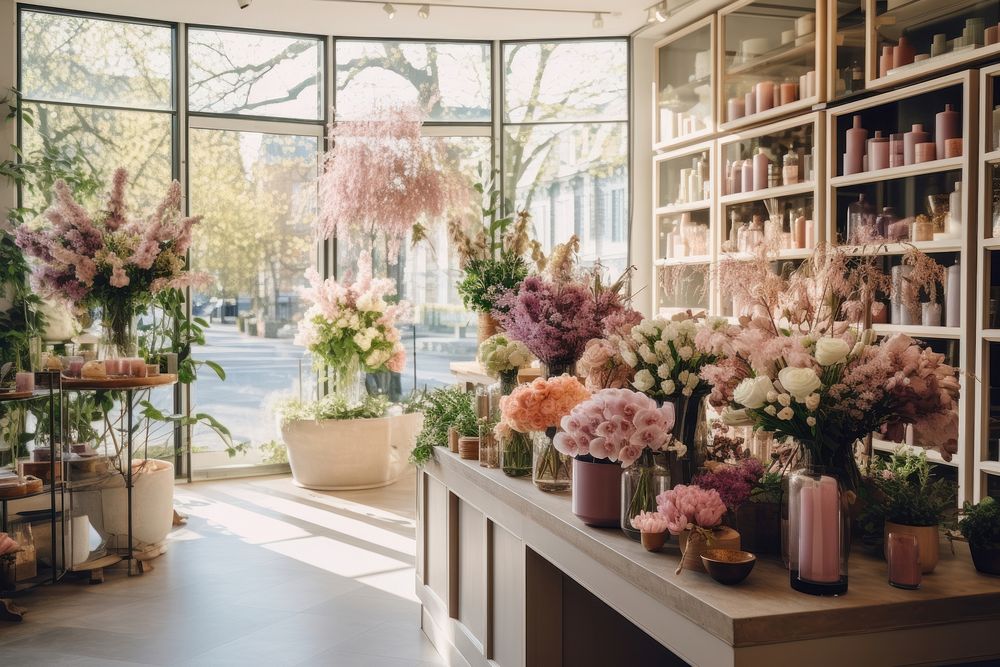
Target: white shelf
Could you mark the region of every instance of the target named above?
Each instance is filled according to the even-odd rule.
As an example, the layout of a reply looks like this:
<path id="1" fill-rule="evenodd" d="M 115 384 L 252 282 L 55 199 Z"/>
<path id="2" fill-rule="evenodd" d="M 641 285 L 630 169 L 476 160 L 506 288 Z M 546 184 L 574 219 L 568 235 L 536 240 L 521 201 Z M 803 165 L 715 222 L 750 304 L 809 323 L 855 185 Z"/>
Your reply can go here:
<path id="1" fill-rule="evenodd" d="M 921 447 L 906 445 L 902 443 L 893 442 L 873 437 L 872 443 L 873 449 L 885 452 L 894 452 L 901 448 L 911 454 L 918 454 L 921 452 L 926 452 L 928 460 L 934 463 L 954 467 L 958 466 L 957 462 L 953 459 L 952 461 L 945 461 L 937 450 L 925 449 Z"/>
<path id="2" fill-rule="evenodd" d="M 983 160 L 987 163 L 994 163 L 1000 161 L 1000 150 L 987 151 L 983 156 Z"/>
<path id="3" fill-rule="evenodd" d="M 805 259 L 809 257 L 814 253 L 813 249 L 781 249 L 775 254 L 769 255 L 769 259 Z M 755 253 L 747 252 L 724 252 L 720 258 L 738 261 L 752 261 L 758 257 Z"/>
<path id="4" fill-rule="evenodd" d="M 881 335 L 889 335 L 900 333 L 908 335 L 915 338 L 930 338 L 957 339 L 961 338 L 962 332 L 961 327 L 910 325 L 872 324 L 872 330 Z"/>
<path id="5" fill-rule="evenodd" d="M 958 252 L 962 251 L 961 239 L 945 239 L 941 240 L 906 242 L 889 242 L 878 244 L 873 243 L 867 246 L 840 246 L 850 255 L 866 254 L 871 255 L 902 255 L 912 248 L 927 253 Z"/>
<path id="6" fill-rule="evenodd" d="M 712 206 L 710 198 L 689 203 L 681 204 L 672 204 L 655 208 L 654 214 L 658 215 L 672 215 L 708 209 Z"/>
<path id="7" fill-rule="evenodd" d="M 711 263 L 712 259 L 710 255 L 696 255 L 691 256 L 672 258 L 660 258 L 655 260 L 654 265 L 659 266 L 692 265 L 707 264 Z"/>
<path id="8" fill-rule="evenodd" d="M 871 171 L 866 171 L 844 176 L 836 176 L 829 179 L 831 187 L 840 188 L 882 181 L 899 179 L 963 169 L 965 158 L 960 156 L 956 158 L 948 158 L 922 163 Z"/>
<path id="9" fill-rule="evenodd" d="M 979 461 L 979 469 L 984 472 L 994 475 L 1000 475 L 1000 461 L 995 461 L 988 460 L 984 461 Z"/>
<path id="10" fill-rule="evenodd" d="M 795 40 L 810 38 L 805 42 L 798 44 L 794 43 L 783 45 L 769 52 L 738 64 L 728 65 L 724 73 L 726 77 L 750 74 L 756 76 L 761 74 L 760 70 L 766 68 L 791 62 L 801 62 L 799 67 L 807 71 L 815 68 L 808 57 L 815 54 L 816 46 L 815 33 L 799 37 Z M 805 57 L 805 62 L 800 61 Z"/>
<path id="11" fill-rule="evenodd" d="M 1000 238 L 988 238 L 983 240 L 982 245 L 983 249 L 990 250 L 996 250 L 1000 249 Z"/>
<path id="12" fill-rule="evenodd" d="M 736 193 L 720 197 L 720 202 L 724 205 L 730 205 L 751 202 L 761 201 L 766 199 L 786 197 L 812 193 L 816 186 L 812 181 L 784 186 L 780 186 L 747 192 Z"/>

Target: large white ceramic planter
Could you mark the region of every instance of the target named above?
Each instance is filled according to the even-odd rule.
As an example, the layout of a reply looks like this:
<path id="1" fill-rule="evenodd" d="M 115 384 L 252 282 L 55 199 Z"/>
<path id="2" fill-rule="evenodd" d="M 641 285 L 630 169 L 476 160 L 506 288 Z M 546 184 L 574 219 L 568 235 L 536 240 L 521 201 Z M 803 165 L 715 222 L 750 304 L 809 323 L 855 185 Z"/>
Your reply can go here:
<path id="1" fill-rule="evenodd" d="M 133 459 L 133 528 L 134 548 L 157 544 L 163 541 L 172 528 L 173 514 L 174 468 L 170 462 L 150 459 L 145 461 Z M 127 516 L 127 499 L 124 477 L 116 474 L 101 491 L 105 532 L 109 537 L 109 547 L 126 548 L 128 531 Z"/>
<path id="2" fill-rule="evenodd" d="M 283 440 L 286 445 L 294 483 L 299 486 L 319 490 L 353 490 L 382 487 L 394 483 L 406 467 L 408 455 L 422 424 L 423 414 L 415 413 L 371 419 L 343 420 L 300 420 L 283 423 L 281 429 Z"/>

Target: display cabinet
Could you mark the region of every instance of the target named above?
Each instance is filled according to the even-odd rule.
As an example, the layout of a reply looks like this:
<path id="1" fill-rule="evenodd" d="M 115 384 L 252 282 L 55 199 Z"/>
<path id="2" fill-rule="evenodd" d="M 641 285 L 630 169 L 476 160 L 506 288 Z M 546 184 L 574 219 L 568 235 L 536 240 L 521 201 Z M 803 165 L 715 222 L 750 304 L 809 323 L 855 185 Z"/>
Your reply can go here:
<path id="1" fill-rule="evenodd" d="M 866 84 L 869 89 L 879 89 L 926 77 L 1000 54 L 1000 4 L 981 0 L 960 0 L 949 2 L 938 0 L 865 0 L 868 34 L 866 56 L 867 63 Z"/>
<path id="2" fill-rule="evenodd" d="M 656 155 L 654 159 L 654 219 L 652 239 L 656 269 L 656 287 L 653 291 L 653 311 L 690 308 L 705 309 L 709 307 L 710 264 L 714 258 L 714 241 L 715 225 L 712 219 L 712 207 L 714 199 L 713 178 L 715 142 L 702 142 L 684 148 Z"/>
<path id="3" fill-rule="evenodd" d="M 946 356 L 950 363 L 961 369 L 973 369 L 976 356 L 973 342 L 964 334 L 975 328 L 976 312 L 972 296 L 976 291 L 976 176 L 979 169 L 972 156 L 978 154 L 979 80 L 973 72 L 961 72 L 832 108 L 828 113 L 827 164 L 829 186 L 827 239 L 853 252 L 875 255 L 884 272 L 893 277 L 893 291 L 878 295 L 873 315 L 875 332 L 885 335 L 900 332 L 919 338 Z M 969 460 L 973 438 L 973 385 L 968 374 L 963 374 L 958 429 L 959 453 L 950 463 L 956 468 L 961 500 L 973 497 L 973 482 Z M 925 252 L 941 266 L 945 280 L 928 288 L 913 288 L 907 277 L 912 270 L 904 260 L 911 247 Z M 876 443 L 876 448 L 895 449 L 896 443 Z M 906 308 L 907 302 L 919 302 L 916 309 Z"/>
<path id="4" fill-rule="evenodd" d="M 654 142 L 657 149 L 667 148 L 708 136 L 715 130 L 715 18 L 714 14 L 680 31 L 674 33 L 656 45 L 656 94 L 654 116 Z"/>
<path id="5" fill-rule="evenodd" d="M 977 275 L 975 344 L 976 350 L 976 378 L 974 440 L 977 445 L 971 455 L 974 461 L 974 495 L 977 500 L 988 494 L 1000 499 L 1000 227 L 1000 153 L 996 134 L 1000 127 L 996 110 L 1000 102 L 1000 64 L 981 70 L 981 94 L 982 132 L 978 141 L 982 159 L 979 172 L 977 246 L 982 269 Z"/>
<path id="6" fill-rule="evenodd" d="M 825 99 L 826 77 L 821 75 L 825 58 L 827 0 L 744 0 L 731 5 L 719 13 L 719 67 L 721 83 L 718 99 L 718 114 L 721 130 L 726 131 L 775 120 L 781 117 L 809 109 L 812 105 Z"/>
<path id="7" fill-rule="evenodd" d="M 866 76 L 866 16 L 863 10 L 863 0 L 829 0 L 828 15 L 830 23 L 828 44 L 827 91 L 827 95 L 830 100 L 838 100 L 858 94 L 865 90 Z"/>

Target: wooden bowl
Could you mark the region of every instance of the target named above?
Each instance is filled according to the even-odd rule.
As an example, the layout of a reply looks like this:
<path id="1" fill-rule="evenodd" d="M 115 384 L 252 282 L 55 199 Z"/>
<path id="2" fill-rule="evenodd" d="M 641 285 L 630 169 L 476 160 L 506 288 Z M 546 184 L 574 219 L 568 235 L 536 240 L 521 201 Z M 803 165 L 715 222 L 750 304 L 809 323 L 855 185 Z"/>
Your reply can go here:
<path id="1" fill-rule="evenodd" d="M 712 578 L 725 585 L 734 585 L 743 581 L 751 573 L 756 561 L 756 556 L 750 552 L 727 549 L 711 549 L 704 552 L 701 556 L 705 569 Z"/>

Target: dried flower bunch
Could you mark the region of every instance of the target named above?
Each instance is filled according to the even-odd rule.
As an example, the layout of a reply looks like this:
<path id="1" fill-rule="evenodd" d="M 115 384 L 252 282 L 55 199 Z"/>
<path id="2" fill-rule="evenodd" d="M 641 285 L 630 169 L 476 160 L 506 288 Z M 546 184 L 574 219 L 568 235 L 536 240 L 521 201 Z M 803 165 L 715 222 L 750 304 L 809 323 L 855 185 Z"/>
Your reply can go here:
<path id="1" fill-rule="evenodd" d="M 451 174 L 443 143 L 436 139 L 423 137 L 421 132 L 423 113 L 419 107 L 412 105 L 373 109 L 366 118 L 330 122 L 330 147 L 324 157 L 319 183 L 320 207 L 316 233 L 325 240 L 336 236 L 350 246 L 369 250 L 380 238 L 386 242 L 390 262 L 396 258 L 401 242 L 422 217 L 435 218 L 443 215 L 463 196 Z"/>
<path id="2" fill-rule="evenodd" d="M 603 389 L 578 405 L 561 421 L 562 431 L 555 436 L 554 445 L 561 453 L 572 456 L 586 456 L 620 463 L 623 468 L 629 467 L 638 460 L 645 450 L 654 452 L 680 449 L 679 455 L 683 455 L 685 448 L 683 443 L 671 448 L 671 433 L 674 423 L 674 407 L 669 403 L 659 407 L 654 400 L 640 393 L 626 389 Z"/>
<path id="3" fill-rule="evenodd" d="M 563 375 L 547 379 L 539 378 L 528 384 L 519 386 L 509 395 L 502 398 L 500 402 L 502 427 L 498 429 L 498 434 L 505 433 L 506 428 L 522 433 L 541 431 L 558 426 L 563 418 L 570 413 L 575 406 L 589 397 L 589 392 L 576 378 L 568 375 Z"/>
<path id="4" fill-rule="evenodd" d="M 170 185 L 164 198 L 152 212 L 143 217 L 131 217 L 125 197 L 128 174 L 124 169 L 116 169 L 104 209 L 94 216 L 75 200 L 67 184 L 61 180 L 54 183 L 54 202 L 44 214 L 47 225 L 20 225 L 16 231 L 16 243 L 34 262 L 34 287 L 45 297 L 67 299 L 79 310 L 101 308 L 105 322 L 129 317 L 137 310 L 149 304 L 155 293 L 171 288 L 202 287 L 212 283 L 208 274 L 186 271 L 186 254 L 191 243 L 194 226 L 200 222 L 200 217 L 183 216 L 180 211 L 181 197 L 180 185 L 176 180 Z M 123 346 L 128 341 L 112 341 Z"/>
<path id="5" fill-rule="evenodd" d="M 479 362 L 491 377 L 496 377 L 503 373 L 516 371 L 533 360 L 533 356 L 524 344 L 519 341 L 510 338 L 504 334 L 496 334 L 483 342 L 479 348 Z"/>
<path id="6" fill-rule="evenodd" d="M 313 268 L 306 271 L 312 287 L 301 289 L 302 297 L 312 303 L 299 325 L 295 339 L 295 343 L 306 347 L 333 370 L 345 369 L 356 357 L 364 370 L 371 372 L 386 370 L 400 372 L 404 368 L 406 355 L 397 325 L 406 315 L 410 306 L 405 302 L 389 303 L 387 299 L 396 293 L 393 280 L 373 278 L 368 254 L 362 253 L 359 258 L 358 279 L 339 282 L 332 278 L 323 281 Z"/>

